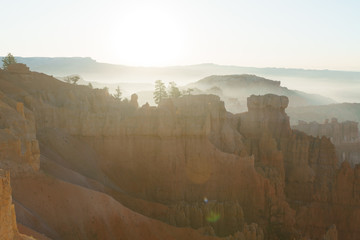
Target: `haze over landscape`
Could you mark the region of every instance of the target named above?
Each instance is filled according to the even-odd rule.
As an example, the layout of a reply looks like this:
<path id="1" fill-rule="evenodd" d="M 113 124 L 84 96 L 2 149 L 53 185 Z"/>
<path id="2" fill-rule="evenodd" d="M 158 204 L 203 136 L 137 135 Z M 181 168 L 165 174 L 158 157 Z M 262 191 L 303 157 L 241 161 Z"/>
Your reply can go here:
<path id="1" fill-rule="evenodd" d="M 134 0 L 74 1 L 17 0 L 2 3 L 0 49 L 0 240 L 141 239 L 306 240 L 360 240 L 360 140 L 358 125 L 360 121 L 360 61 L 359 0 L 320 1 L 201 0 L 197 1 L 153 0 L 146 1 Z"/>

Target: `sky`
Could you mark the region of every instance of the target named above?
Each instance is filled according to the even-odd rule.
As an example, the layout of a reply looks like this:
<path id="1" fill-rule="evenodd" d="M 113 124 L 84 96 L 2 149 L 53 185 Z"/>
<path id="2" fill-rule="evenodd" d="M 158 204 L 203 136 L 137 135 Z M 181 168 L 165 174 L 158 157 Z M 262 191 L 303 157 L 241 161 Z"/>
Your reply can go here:
<path id="1" fill-rule="evenodd" d="M 60 1 L 46 0 L 1 0 L 0 41 L 0 57 L 10 52 L 15 56 L 30 57 L 90 57 L 100 62 L 138 66 L 162 66 L 210 63 L 241 66 L 343 70 L 360 71 L 360 1 L 354 0 L 271 0 L 176 0 L 147 0 L 143 1 L 135 0 L 64 0 Z"/>

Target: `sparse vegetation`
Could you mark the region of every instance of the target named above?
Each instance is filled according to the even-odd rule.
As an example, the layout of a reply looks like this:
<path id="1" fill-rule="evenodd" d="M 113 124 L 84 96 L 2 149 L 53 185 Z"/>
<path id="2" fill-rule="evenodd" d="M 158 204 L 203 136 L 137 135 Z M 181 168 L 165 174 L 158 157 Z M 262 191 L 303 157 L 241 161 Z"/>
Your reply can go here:
<path id="1" fill-rule="evenodd" d="M 185 94 L 183 95 L 187 94 L 185 95 L 191 95 L 191 91 L 192 92 L 195 90 L 192 88 L 187 88 L 189 89 L 185 90 Z"/>
<path id="2" fill-rule="evenodd" d="M 168 96 L 171 98 L 177 98 L 181 96 L 181 93 L 175 82 L 170 82 L 169 85 Z"/>
<path id="3" fill-rule="evenodd" d="M 77 83 L 80 79 L 81 78 L 77 75 L 73 75 L 75 76 L 66 76 L 64 79 L 65 82 L 70 83 L 76 85 L 77 85 Z"/>
<path id="4" fill-rule="evenodd" d="M 160 80 L 157 80 L 155 83 L 155 88 L 154 95 L 153 97 L 156 104 L 160 104 L 158 103 L 163 99 L 168 97 L 168 93 L 167 95 L 165 84 Z"/>
<path id="5" fill-rule="evenodd" d="M 6 70 L 7 70 L 8 66 L 11 64 L 17 63 L 17 62 L 14 56 L 10 53 L 7 53 L 9 54 L 2 59 L 3 65 L 3 69 Z"/>
<path id="6" fill-rule="evenodd" d="M 116 100 L 120 101 L 121 99 L 122 94 L 121 90 L 119 86 L 117 86 L 116 91 L 117 92 L 113 95 Z"/>

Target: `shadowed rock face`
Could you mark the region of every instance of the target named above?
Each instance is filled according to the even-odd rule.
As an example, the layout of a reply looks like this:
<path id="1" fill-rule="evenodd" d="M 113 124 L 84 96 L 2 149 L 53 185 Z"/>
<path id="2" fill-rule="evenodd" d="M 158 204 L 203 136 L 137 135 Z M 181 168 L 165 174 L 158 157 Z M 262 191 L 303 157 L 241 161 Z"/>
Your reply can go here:
<path id="1" fill-rule="evenodd" d="M 0 214 L 0 236 L 2 236 L 2 238 L 9 239 L 14 239 L 16 234 L 17 234 L 16 221 L 14 209 L 14 207 L 12 204 L 11 190 L 10 183 L 10 177 L 9 172 L 6 172 L 2 170 L 0 170 L 0 205 L 1 203 L 0 208 L 1 209 Z"/>
<path id="2" fill-rule="evenodd" d="M 341 122 L 340 124 L 336 118 L 332 118 L 330 122 L 327 119 L 322 125 L 316 122 L 312 122 L 308 123 L 300 120 L 298 125 L 291 127 L 298 130 L 302 131 L 309 135 L 322 137 L 323 136 L 328 137 L 335 146 L 338 159 L 340 160 L 340 163 L 344 161 L 348 161 L 352 167 L 360 163 L 360 139 L 358 127 L 358 122 L 349 121 Z"/>
<path id="3" fill-rule="evenodd" d="M 0 169 L 0 235 L 1 239 L 6 240 L 29 240 L 34 239 L 19 233 L 17 226 L 14 206 L 12 203 L 12 199 L 10 181 L 10 172 Z"/>
<path id="4" fill-rule="evenodd" d="M 302 131 L 314 137 L 323 136 L 330 138 L 331 142 L 336 145 L 340 144 L 347 143 L 359 142 L 360 140 L 358 126 L 358 122 L 351 121 L 339 122 L 336 118 L 332 118 L 330 122 L 327 118 L 324 123 L 320 124 L 316 122 L 312 122 L 308 123 L 303 121 L 299 121 L 298 125 L 293 126 L 292 128 L 297 130 Z"/>
<path id="5" fill-rule="evenodd" d="M 55 239 L 71 239 L 71 235 L 83 239 L 95 239 L 101 235 L 114 240 L 118 235 L 138 240 L 147 235 L 155 236 L 164 231 L 177 240 L 189 233 L 189 239 L 207 238 L 203 234 L 212 234 L 250 239 L 286 239 L 306 237 L 321 239 L 332 224 L 336 225 L 340 239 L 355 239 L 358 234 L 359 202 L 358 172 L 345 164 L 338 168 L 334 147 L 328 139 L 311 137 L 303 133 L 291 130 L 288 117 L 285 112 L 288 102 L 287 97 L 274 95 L 252 96 L 248 99 L 249 112 L 236 115 L 228 113 L 219 98 L 213 95 L 186 96 L 178 99 L 168 99 L 160 103 L 158 107 L 137 107 L 135 95 L 130 103 L 116 101 L 104 91 L 63 83 L 43 74 L 33 73 L 28 75 L 0 72 L 0 88 L 10 100 L 24 103 L 25 117 L 27 110 L 33 114 L 36 127 L 36 139 L 40 142 L 41 158 L 41 168 L 48 176 L 39 173 L 14 178 L 14 197 L 18 203 L 18 221 Z M 146 221 L 146 230 L 142 230 L 137 221 Z M 196 228 L 183 230 L 172 226 Z M 139 230 L 141 235 L 130 235 Z M 125 226 L 129 226 L 117 230 L 116 226 Z M 74 205 L 67 203 L 74 198 Z"/>

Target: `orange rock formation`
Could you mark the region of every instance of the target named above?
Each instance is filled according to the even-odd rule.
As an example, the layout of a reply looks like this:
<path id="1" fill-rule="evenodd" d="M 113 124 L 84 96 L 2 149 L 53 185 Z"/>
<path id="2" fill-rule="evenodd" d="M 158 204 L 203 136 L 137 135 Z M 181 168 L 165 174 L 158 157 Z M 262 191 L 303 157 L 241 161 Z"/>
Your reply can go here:
<path id="1" fill-rule="evenodd" d="M 29 240 L 34 239 L 19 233 L 17 226 L 14 206 L 12 203 L 12 199 L 10 181 L 10 173 L 1 169 L 0 170 L 0 238 L 3 240 Z"/>
<path id="2" fill-rule="evenodd" d="M 300 121 L 298 125 L 291 127 L 294 129 L 305 132 L 307 134 L 320 137 L 324 136 L 328 137 L 335 146 L 338 158 L 340 162 L 347 161 L 354 167 L 355 165 L 360 163 L 360 137 L 358 127 L 358 123 L 351 121 L 347 121 L 339 123 L 336 118 L 332 118 L 330 123 L 327 119 L 322 125 L 316 122 L 307 123 L 307 122 Z"/>
<path id="3" fill-rule="evenodd" d="M 138 108 L 135 94 L 129 102 L 117 101 L 103 90 L 67 84 L 40 73 L 23 74 L 0 71 L 1 111 L 10 117 L 0 118 L 2 146 L 0 163 L 17 173 L 12 180 L 17 218 L 22 225 L 54 239 L 98 239 L 215 239 L 222 236 L 231 239 L 321 239 L 325 236 L 329 239 L 338 234 L 340 239 L 355 239 L 360 234 L 358 228 L 360 213 L 359 168 L 344 164 L 339 167 L 333 144 L 326 138 L 315 138 L 298 131 L 291 130 L 288 117 L 285 112 L 288 102 L 288 97 L 272 95 L 248 97 L 248 112 L 236 115 L 227 112 L 219 97 L 212 95 L 186 96 L 176 99 L 167 99 L 161 102 L 158 107 L 146 107 Z M 41 166 L 38 172 L 39 153 L 36 142 L 39 142 Z"/>

